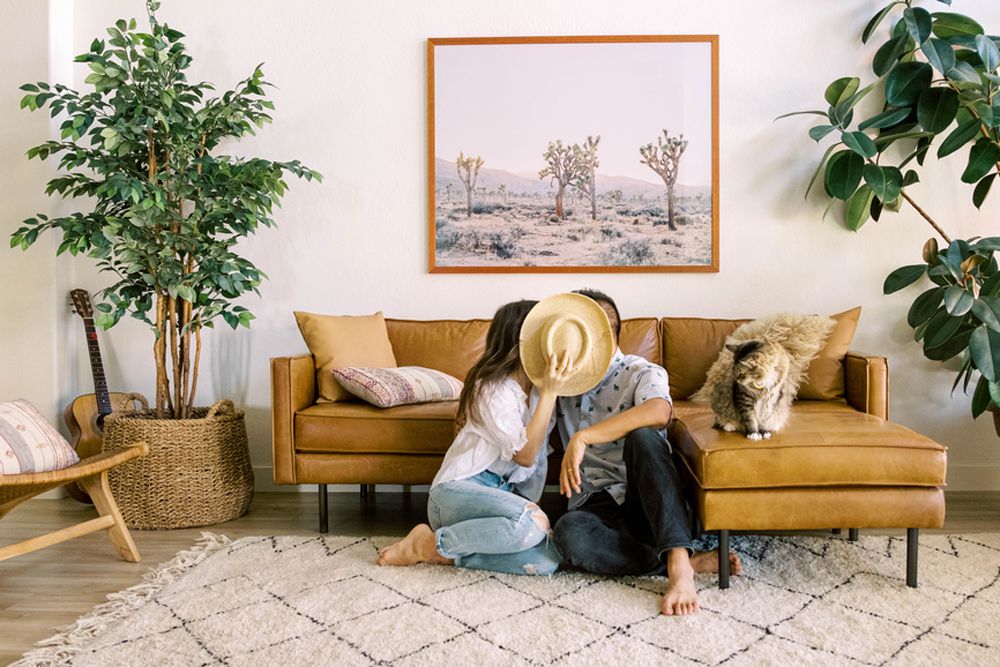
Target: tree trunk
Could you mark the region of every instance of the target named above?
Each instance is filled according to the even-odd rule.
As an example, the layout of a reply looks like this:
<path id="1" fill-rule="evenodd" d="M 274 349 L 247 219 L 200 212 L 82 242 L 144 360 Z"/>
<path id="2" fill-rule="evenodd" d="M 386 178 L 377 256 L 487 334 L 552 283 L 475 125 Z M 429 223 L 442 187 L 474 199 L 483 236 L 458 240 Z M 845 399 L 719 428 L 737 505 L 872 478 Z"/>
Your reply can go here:
<path id="1" fill-rule="evenodd" d="M 556 195 L 556 215 L 560 221 L 565 219 L 563 202 L 565 186 L 560 183 L 559 188 Z"/>
<path id="2" fill-rule="evenodd" d="M 674 185 L 671 184 L 667 186 L 668 212 L 668 226 L 671 231 L 676 231 L 675 218 L 675 200 Z"/>
<path id="3" fill-rule="evenodd" d="M 467 188 L 467 217 L 471 218 L 472 214 L 472 192 L 471 188 Z"/>
<path id="4" fill-rule="evenodd" d="M 597 221 L 596 191 L 596 181 L 594 172 L 592 169 L 590 173 L 589 189 L 591 205 L 592 220 Z"/>

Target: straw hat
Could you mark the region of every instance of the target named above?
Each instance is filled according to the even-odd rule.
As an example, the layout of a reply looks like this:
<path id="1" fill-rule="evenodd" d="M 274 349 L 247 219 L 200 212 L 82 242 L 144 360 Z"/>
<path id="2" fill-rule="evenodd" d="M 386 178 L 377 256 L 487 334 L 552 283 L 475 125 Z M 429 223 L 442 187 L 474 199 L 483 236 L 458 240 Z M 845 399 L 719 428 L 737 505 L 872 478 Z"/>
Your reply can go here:
<path id="1" fill-rule="evenodd" d="M 585 393 L 597 385 L 607 372 L 615 350 L 615 344 L 610 323 L 602 307 L 595 301 L 580 294 L 566 293 L 547 297 L 534 306 L 525 319 L 520 332 L 520 353 L 522 365 L 533 384 L 539 384 L 544 377 L 549 359 L 553 356 L 559 357 L 567 349 L 573 354 L 574 372 L 556 389 L 559 396 L 573 396 Z"/>

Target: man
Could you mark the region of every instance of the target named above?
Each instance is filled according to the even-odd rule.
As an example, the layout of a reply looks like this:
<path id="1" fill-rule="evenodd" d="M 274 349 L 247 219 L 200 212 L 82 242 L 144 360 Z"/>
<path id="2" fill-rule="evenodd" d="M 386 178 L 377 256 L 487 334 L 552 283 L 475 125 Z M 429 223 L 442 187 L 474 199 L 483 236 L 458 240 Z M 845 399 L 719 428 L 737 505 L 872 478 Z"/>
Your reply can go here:
<path id="1" fill-rule="evenodd" d="M 636 355 L 624 355 L 618 347 L 621 326 L 619 312 L 612 298 L 596 290 L 579 290 L 575 292 L 597 301 L 608 316 L 615 339 L 616 350 L 607 373 L 598 385 L 582 396 L 560 398 L 558 425 L 565 451 L 560 472 L 560 490 L 569 500 L 569 511 L 557 521 L 553 532 L 565 563 L 576 568 L 606 575 L 667 575 L 669 584 L 660 604 L 664 615 L 685 615 L 698 611 L 699 604 L 694 572 L 717 572 L 717 555 L 715 551 L 692 554 L 692 540 L 686 507 L 680 489 L 680 480 L 665 433 L 673 412 L 666 370 Z M 738 575 L 741 565 L 735 554 L 731 557 L 732 572 Z"/>

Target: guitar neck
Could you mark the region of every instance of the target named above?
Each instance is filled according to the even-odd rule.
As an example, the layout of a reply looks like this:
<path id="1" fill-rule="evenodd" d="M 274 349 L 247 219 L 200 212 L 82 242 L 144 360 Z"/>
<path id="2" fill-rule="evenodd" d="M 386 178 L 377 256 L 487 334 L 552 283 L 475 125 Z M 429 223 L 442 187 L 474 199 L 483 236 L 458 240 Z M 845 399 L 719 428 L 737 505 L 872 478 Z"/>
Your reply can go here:
<path id="1" fill-rule="evenodd" d="M 103 416 L 110 414 L 112 410 L 97 333 L 93 318 L 84 317 L 85 332 L 99 415 Z"/>

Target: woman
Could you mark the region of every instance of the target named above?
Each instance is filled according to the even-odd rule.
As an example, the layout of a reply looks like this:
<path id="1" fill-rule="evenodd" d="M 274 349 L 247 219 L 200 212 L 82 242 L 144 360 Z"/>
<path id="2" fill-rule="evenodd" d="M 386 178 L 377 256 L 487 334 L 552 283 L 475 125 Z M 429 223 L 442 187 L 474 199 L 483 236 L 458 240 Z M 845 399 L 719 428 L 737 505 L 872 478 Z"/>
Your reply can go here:
<path id="1" fill-rule="evenodd" d="M 429 523 L 416 526 L 403 540 L 379 552 L 378 565 L 409 565 L 425 562 L 512 573 L 548 575 L 557 569 L 560 557 L 550 537 L 549 520 L 537 504 L 543 490 L 547 469 L 547 439 L 552 426 L 557 386 L 574 371 L 570 355 L 550 359 L 544 378 L 534 390 L 521 364 L 519 349 L 520 326 L 536 302 L 524 300 L 502 306 L 496 313 L 487 334 L 485 353 L 469 372 L 460 397 L 456 423 L 461 426 L 433 482 L 428 501 Z"/>

